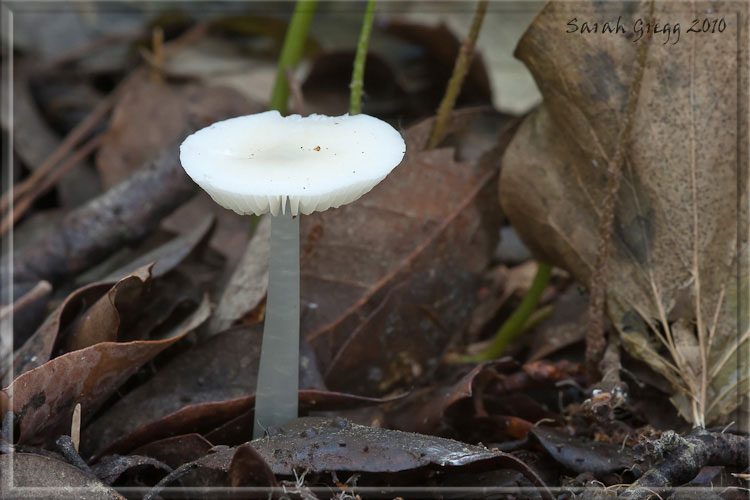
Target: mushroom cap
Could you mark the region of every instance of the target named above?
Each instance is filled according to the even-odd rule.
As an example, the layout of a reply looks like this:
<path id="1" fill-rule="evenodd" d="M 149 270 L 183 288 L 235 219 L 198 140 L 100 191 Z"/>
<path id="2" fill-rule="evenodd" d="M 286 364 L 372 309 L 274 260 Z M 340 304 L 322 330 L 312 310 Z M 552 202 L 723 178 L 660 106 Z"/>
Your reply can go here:
<path id="1" fill-rule="evenodd" d="M 386 122 L 364 114 L 333 117 L 315 114 L 305 117 L 294 115 L 283 117 L 275 110 L 217 122 L 188 136 L 180 146 L 180 159 L 185 172 L 219 204 L 240 214 L 283 213 L 289 198 L 292 215 L 307 214 L 350 203 L 369 191 L 400 163 L 405 153 L 405 144 L 400 134 Z"/>

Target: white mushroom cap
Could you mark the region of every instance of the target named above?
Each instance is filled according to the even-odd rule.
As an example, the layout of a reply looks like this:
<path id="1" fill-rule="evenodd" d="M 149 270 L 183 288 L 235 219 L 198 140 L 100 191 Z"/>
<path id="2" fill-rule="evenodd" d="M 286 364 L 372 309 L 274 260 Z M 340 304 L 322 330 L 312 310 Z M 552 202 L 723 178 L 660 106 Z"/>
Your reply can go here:
<path id="1" fill-rule="evenodd" d="M 405 152 L 405 144 L 400 134 L 386 122 L 367 115 L 329 117 L 320 115 L 282 117 L 276 110 L 217 122 L 188 136 L 180 147 L 180 160 L 187 174 L 219 204 L 240 214 L 277 214 L 284 211 L 289 198 L 292 215 L 311 213 L 350 203 L 369 191 L 400 163 Z"/>

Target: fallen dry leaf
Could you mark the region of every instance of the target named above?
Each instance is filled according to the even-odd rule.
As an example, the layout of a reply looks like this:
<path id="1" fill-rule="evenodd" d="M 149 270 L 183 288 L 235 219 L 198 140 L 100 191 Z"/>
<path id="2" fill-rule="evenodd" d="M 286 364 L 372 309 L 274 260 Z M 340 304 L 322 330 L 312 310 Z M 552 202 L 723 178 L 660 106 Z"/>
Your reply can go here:
<path id="1" fill-rule="evenodd" d="M 151 457 L 172 467 L 176 468 L 183 464 L 197 459 L 207 454 L 214 445 L 199 434 L 195 433 L 191 433 L 162 439 L 152 442 L 133 450 L 133 454 Z"/>
<path id="2" fill-rule="evenodd" d="M 421 376 L 428 376 L 436 368 L 445 349 L 461 332 L 476 301 L 475 289 L 494 249 L 499 232 L 500 214 L 496 204 L 497 151 L 492 148 L 477 162 L 456 162 L 453 147 L 423 151 L 433 120 L 427 120 L 406 131 L 407 151 L 404 161 L 382 182 L 358 201 L 334 210 L 303 217 L 301 221 L 301 327 L 326 369 L 326 382 L 332 388 L 360 394 L 383 394 L 408 387 Z M 456 130 L 485 114 L 480 108 L 457 112 L 452 123 Z M 498 133 L 503 119 L 495 114 Z"/>
<path id="3" fill-rule="evenodd" d="M 209 334 L 220 332 L 230 327 L 241 318 L 255 310 L 266 296 L 268 284 L 268 267 L 270 247 L 270 233 L 271 219 L 267 215 L 260 220 L 252 237 L 222 293 L 218 301 L 216 309 L 207 326 L 207 330 Z"/>
<path id="4" fill-rule="evenodd" d="M 30 371 L 23 373 L 7 387 L 0 392 L 0 410 L 3 414 L 13 410 L 18 431 L 16 438 L 19 443 L 34 444 L 45 442 L 67 432 L 75 406 L 80 403 L 85 417 L 91 416 L 111 394 L 141 366 L 206 320 L 211 310 L 207 298 L 199 308 L 160 340 L 125 342 L 127 343 L 104 342 L 59 356 Z"/>
<path id="5" fill-rule="evenodd" d="M 117 439 L 98 450 L 91 460 L 95 462 L 103 456 L 115 453 L 123 454 L 152 442 L 171 436 L 189 433 L 202 433 L 213 443 L 219 444 L 243 442 L 252 434 L 252 428 L 254 424 L 253 413 L 255 394 L 228 400 L 202 403 L 185 406 L 174 412 L 140 426 L 131 432 L 119 434 Z M 304 415 L 311 411 L 331 411 L 390 403 L 398 398 L 382 399 L 311 389 L 303 389 L 299 391 L 300 414 Z M 92 443 L 102 442 L 98 439 Z M 87 454 L 83 448 L 82 453 Z"/>
<path id="6" fill-rule="evenodd" d="M 212 89 L 190 86 L 180 91 L 185 94 L 185 105 L 190 108 L 190 120 L 182 124 L 183 130 L 174 141 L 163 145 L 157 154 L 124 181 L 80 207 L 69 211 L 53 231 L 46 232 L 29 250 L 15 257 L 13 270 L 15 282 L 36 281 L 42 277 L 55 284 L 100 262 L 123 246 L 143 239 L 157 227 L 162 219 L 195 193 L 197 187 L 184 172 L 179 162 L 179 143 L 192 131 L 219 120 L 259 111 L 259 105 L 249 102 L 238 93 L 225 89 Z"/>
<path id="7" fill-rule="evenodd" d="M 747 156 L 741 153 L 747 133 L 746 96 L 738 90 L 747 86 L 749 65 L 739 63 L 738 49 L 747 45 L 747 32 L 735 23 L 747 24 L 747 9 L 738 12 L 731 3 L 696 3 L 689 6 L 657 2 L 655 16 L 690 28 L 692 18 L 725 19 L 727 32 L 715 34 L 683 33 L 679 42 L 656 33 L 648 51 L 639 97 L 625 151 L 606 276 L 608 312 L 628 351 L 672 382 L 673 402 L 683 417 L 697 426 L 727 418 L 750 386 L 747 356 L 739 356 L 750 340 L 750 321 L 741 298 L 747 296 L 749 270 L 747 229 L 736 221 L 748 219 Z M 599 218 L 607 182 L 606 167 L 615 154 L 623 122 L 638 49 L 648 36 L 633 44 L 629 36 L 574 36 L 565 33 L 569 19 L 615 19 L 624 12 L 622 24 L 632 26 L 635 19 L 648 17 L 649 4 L 549 2 L 518 44 L 516 54 L 531 70 L 545 98 L 544 105 L 524 121 L 504 156 L 500 186 L 502 206 L 524 241 L 542 258 L 568 270 L 580 283 L 589 284 L 597 254 Z"/>
<path id="8" fill-rule="evenodd" d="M 140 299 L 151 278 L 152 263 L 138 269 L 132 274 L 120 280 L 82 315 L 78 318 L 66 340 L 66 351 L 69 352 L 85 348 L 101 342 L 116 342 L 123 317 L 128 318 L 131 314 L 135 316 L 140 305 Z"/>

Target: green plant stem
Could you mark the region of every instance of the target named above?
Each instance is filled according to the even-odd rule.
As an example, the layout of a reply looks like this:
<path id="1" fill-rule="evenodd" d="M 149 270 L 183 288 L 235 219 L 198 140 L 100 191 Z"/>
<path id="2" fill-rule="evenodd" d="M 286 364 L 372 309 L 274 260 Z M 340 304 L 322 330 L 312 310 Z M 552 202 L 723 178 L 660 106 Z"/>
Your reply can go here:
<path id="1" fill-rule="evenodd" d="M 439 144 L 443 137 L 445 127 L 448 122 L 457 98 L 460 93 L 465 77 L 469 70 L 474 53 L 474 49 L 481 27 L 487 7 L 488 0 L 480 0 L 477 5 L 477 9 L 475 13 L 469 35 L 462 45 L 455 63 L 453 71 L 443 98 L 438 109 L 436 121 L 429 140 L 427 144 L 427 149 L 435 148 Z"/>
<path id="2" fill-rule="evenodd" d="M 496 334 L 491 344 L 481 352 L 475 355 L 465 357 L 461 361 L 470 362 L 483 362 L 498 358 L 502 355 L 509 344 L 521 333 L 535 324 L 529 321 L 535 312 L 541 296 L 549 281 L 551 274 L 552 266 L 540 262 L 531 286 L 518 308 L 514 312 L 503 324 Z"/>
<path id="3" fill-rule="evenodd" d="M 286 114 L 289 91 L 286 74 L 286 68 L 295 68 L 301 57 L 306 39 L 309 26 L 317 4 L 317 0 L 299 0 L 296 4 L 293 15 L 286 33 L 277 68 L 275 83 L 269 105 L 269 109 L 279 111 L 282 115 Z"/>
<path id="4" fill-rule="evenodd" d="M 361 113 L 361 103 L 365 66 L 369 40 L 372 30 L 376 0 L 369 0 L 367 5 L 353 66 L 352 80 L 350 86 L 350 96 L 349 115 L 355 115 Z"/>

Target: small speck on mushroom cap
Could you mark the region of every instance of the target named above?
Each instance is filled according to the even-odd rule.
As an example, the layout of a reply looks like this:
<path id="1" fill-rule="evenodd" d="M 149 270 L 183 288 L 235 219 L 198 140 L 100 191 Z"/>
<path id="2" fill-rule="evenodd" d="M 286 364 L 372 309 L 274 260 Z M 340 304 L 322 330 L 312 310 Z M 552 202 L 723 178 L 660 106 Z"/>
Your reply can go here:
<path id="1" fill-rule="evenodd" d="M 217 122 L 191 135 L 182 143 L 180 153 L 182 166 L 191 178 L 212 196 L 217 203 L 240 214 L 254 213 L 258 215 L 270 212 L 275 215 L 284 210 L 288 198 L 293 215 L 304 214 L 339 206 L 355 200 L 370 190 L 400 163 L 405 152 L 405 144 L 400 134 L 386 122 L 367 115 L 329 117 L 320 115 L 282 117 L 276 110 Z"/>

